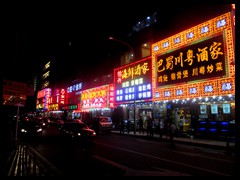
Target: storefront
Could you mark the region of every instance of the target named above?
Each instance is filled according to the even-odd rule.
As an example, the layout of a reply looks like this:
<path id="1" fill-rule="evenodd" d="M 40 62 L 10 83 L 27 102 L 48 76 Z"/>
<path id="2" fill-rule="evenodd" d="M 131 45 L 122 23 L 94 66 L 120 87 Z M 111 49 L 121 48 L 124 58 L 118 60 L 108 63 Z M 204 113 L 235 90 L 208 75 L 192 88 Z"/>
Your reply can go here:
<path id="1" fill-rule="evenodd" d="M 83 114 L 83 119 L 100 116 L 107 116 L 111 117 L 114 106 L 114 89 L 113 84 L 109 84 L 105 85 L 89 89 L 82 91 L 81 96 L 81 110 Z"/>
<path id="2" fill-rule="evenodd" d="M 123 115 L 122 119 L 131 121 L 136 120 L 136 125 L 141 115 L 145 121 L 148 116 L 153 118 L 152 91 L 152 61 L 150 56 L 146 58 L 142 59 L 118 68 L 114 69 L 114 102 L 115 106 L 122 109 Z"/>
<path id="3" fill-rule="evenodd" d="M 48 113 L 49 104 L 51 96 L 52 96 L 52 89 L 50 88 L 47 88 L 43 89 L 39 91 L 38 91 L 37 95 L 36 106 L 36 111 L 38 115 L 38 116 L 47 117 Z"/>
<path id="4" fill-rule="evenodd" d="M 184 126 L 184 132 L 192 135 L 193 132 L 195 136 L 215 137 L 224 136 L 230 131 L 229 124 L 235 120 L 235 61 L 233 41 L 233 32 L 230 12 L 220 16 L 186 30 L 170 37 L 155 43 L 152 46 L 152 64 L 153 74 L 152 78 L 153 94 L 153 101 L 155 105 L 166 107 L 162 113 L 166 121 L 173 121 L 179 129 L 180 118 L 184 118 L 183 122 Z"/>
<path id="5" fill-rule="evenodd" d="M 51 117 L 63 119 L 64 113 L 64 111 L 62 109 L 66 102 L 66 90 L 63 88 L 55 88 L 52 93 L 48 100 L 48 109 L 46 113 L 47 113 L 45 117 Z"/>
<path id="6" fill-rule="evenodd" d="M 80 119 L 82 118 L 81 105 L 80 107 L 81 97 L 81 92 L 83 88 L 83 83 L 81 82 L 74 82 L 76 83 L 72 84 L 66 88 L 66 101 L 65 105 L 61 107 L 61 110 L 63 110 L 65 115 L 64 116 L 65 119 L 73 119 L 75 118 Z"/>

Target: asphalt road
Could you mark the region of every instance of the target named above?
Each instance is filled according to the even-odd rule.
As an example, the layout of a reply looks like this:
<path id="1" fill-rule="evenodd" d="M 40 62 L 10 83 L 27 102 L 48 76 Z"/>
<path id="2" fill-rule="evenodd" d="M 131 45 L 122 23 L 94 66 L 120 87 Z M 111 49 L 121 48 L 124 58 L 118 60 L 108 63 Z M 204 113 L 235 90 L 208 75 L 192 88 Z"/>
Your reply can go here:
<path id="1" fill-rule="evenodd" d="M 169 142 L 158 140 L 154 140 L 138 137 L 123 136 L 120 134 L 101 134 L 97 136 L 93 144 L 88 144 L 74 143 L 69 140 L 63 139 L 59 135 L 58 129 L 55 127 L 49 127 L 44 130 L 41 138 L 29 141 L 29 144 L 34 148 L 54 166 L 62 172 L 63 176 L 76 176 L 74 177 L 89 176 L 230 176 L 234 175 L 235 165 L 235 156 L 233 155 L 226 154 L 224 150 L 219 150 L 183 144 L 176 144 L 176 149 L 171 149 Z"/>

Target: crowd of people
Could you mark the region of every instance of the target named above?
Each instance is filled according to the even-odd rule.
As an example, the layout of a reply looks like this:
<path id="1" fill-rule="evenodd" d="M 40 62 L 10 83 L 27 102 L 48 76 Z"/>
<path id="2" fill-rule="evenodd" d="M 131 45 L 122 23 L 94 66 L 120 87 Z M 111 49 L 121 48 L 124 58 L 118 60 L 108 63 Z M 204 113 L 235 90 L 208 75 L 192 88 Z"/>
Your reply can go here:
<path id="1" fill-rule="evenodd" d="M 149 115 L 145 121 L 141 115 L 138 121 L 138 128 L 137 130 L 139 134 L 145 134 L 146 132 L 146 136 L 153 137 L 155 133 L 156 134 L 159 135 L 159 138 L 162 138 L 164 134 L 167 137 L 165 138 L 169 138 L 171 148 L 175 148 L 174 140 L 174 136 L 181 136 L 183 132 L 183 125 L 184 119 L 183 121 L 183 116 L 180 117 L 180 120 L 178 126 L 176 126 L 175 122 L 169 117 L 168 116 L 166 120 L 163 119 L 153 120 Z M 124 133 L 125 132 L 129 133 L 130 131 L 130 121 L 124 122 L 124 120 L 122 120 L 121 123 L 120 133 Z"/>

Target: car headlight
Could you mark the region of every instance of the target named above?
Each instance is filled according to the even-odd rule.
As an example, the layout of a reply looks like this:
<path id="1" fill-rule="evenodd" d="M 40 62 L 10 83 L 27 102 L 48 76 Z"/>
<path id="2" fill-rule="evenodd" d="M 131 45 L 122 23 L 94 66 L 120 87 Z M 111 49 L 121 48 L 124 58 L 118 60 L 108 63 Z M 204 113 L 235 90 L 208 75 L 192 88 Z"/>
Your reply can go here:
<path id="1" fill-rule="evenodd" d="M 77 133 L 78 136 L 81 136 L 81 133 Z"/>
<path id="2" fill-rule="evenodd" d="M 26 133 L 27 131 L 25 129 L 21 129 L 21 133 L 22 132 Z"/>
<path id="3" fill-rule="evenodd" d="M 37 131 L 37 132 L 41 132 L 42 130 L 40 127 Z"/>

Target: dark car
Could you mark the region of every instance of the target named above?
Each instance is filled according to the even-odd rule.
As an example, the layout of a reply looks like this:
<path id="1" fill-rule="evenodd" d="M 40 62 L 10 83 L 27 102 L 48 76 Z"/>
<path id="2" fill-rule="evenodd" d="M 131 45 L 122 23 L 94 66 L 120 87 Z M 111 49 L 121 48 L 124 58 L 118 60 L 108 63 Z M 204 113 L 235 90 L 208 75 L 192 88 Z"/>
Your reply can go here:
<path id="1" fill-rule="evenodd" d="M 59 131 L 61 136 L 68 138 L 74 141 L 91 142 L 92 142 L 96 135 L 96 132 L 92 129 L 88 127 L 85 123 L 81 122 L 68 122 L 70 123 L 65 123 L 59 127 Z"/>
<path id="2" fill-rule="evenodd" d="M 37 137 L 41 135 L 42 135 L 42 127 L 40 122 L 35 120 L 26 120 L 24 121 L 20 121 L 18 127 L 19 133 L 19 137 L 21 138 L 32 137 L 30 138 L 34 137 Z"/>

